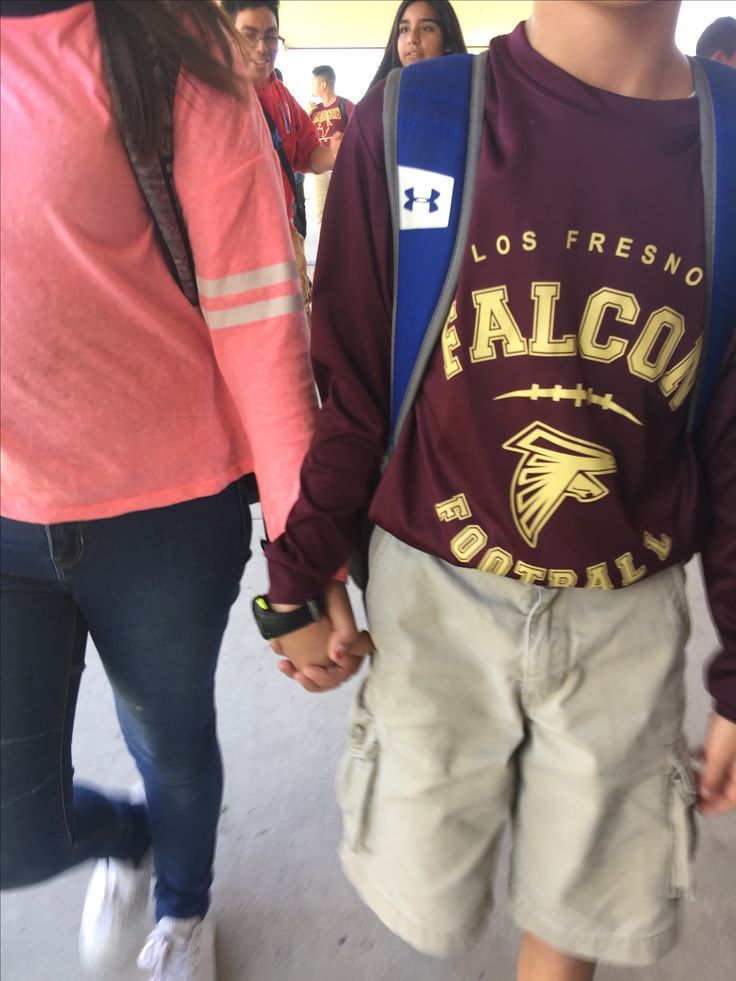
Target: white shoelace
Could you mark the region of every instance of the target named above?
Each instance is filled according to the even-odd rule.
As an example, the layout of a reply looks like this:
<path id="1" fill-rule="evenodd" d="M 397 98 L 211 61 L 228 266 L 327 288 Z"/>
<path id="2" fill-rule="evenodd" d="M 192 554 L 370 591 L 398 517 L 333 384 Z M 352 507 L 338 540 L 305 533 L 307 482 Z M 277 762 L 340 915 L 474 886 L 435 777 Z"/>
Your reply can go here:
<path id="1" fill-rule="evenodd" d="M 147 941 L 138 959 L 138 966 L 153 972 L 151 976 L 152 981 L 165 981 L 164 970 L 173 946 L 170 937 L 161 933 L 155 932 Z"/>
<path id="2" fill-rule="evenodd" d="M 181 936 L 166 929 L 156 929 L 151 933 L 138 958 L 138 967 L 152 971 L 151 981 L 182 981 L 194 977 L 195 963 L 187 965 L 184 956 L 191 946 L 196 944 L 196 935 L 201 925 L 197 924 L 189 937 Z"/>

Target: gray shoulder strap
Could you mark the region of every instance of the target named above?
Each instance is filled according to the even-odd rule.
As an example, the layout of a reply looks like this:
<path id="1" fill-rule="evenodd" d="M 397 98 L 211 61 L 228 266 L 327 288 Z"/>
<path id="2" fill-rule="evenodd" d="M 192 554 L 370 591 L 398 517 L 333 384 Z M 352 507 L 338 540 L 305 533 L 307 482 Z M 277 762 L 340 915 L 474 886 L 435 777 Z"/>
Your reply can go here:
<path id="1" fill-rule="evenodd" d="M 454 296 L 465 251 L 474 195 L 480 152 L 482 134 L 487 60 L 487 52 L 482 52 L 473 59 L 467 154 L 458 231 L 449 265 L 439 300 L 425 334 L 399 413 L 389 450 L 395 445 L 402 427 L 418 394 L 428 363 L 446 321 Z M 392 331 L 392 365 L 394 356 L 394 340 L 396 329 L 396 288 L 399 271 L 399 239 L 397 139 L 398 104 L 401 70 L 396 68 L 387 78 L 384 96 L 384 137 L 386 170 L 393 232 L 394 272 L 394 301 Z"/>
<path id="2" fill-rule="evenodd" d="M 390 377 L 393 378 L 393 369 L 395 354 L 396 320 L 397 313 L 396 302 L 399 273 L 399 234 L 400 222 L 398 196 L 398 140 L 397 135 L 399 95 L 402 69 L 397 67 L 387 76 L 384 92 L 383 117 L 384 153 L 392 232 L 393 266 L 393 308 L 392 312 Z M 384 463 L 385 468 L 394 441 L 389 438 L 389 447 Z"/>

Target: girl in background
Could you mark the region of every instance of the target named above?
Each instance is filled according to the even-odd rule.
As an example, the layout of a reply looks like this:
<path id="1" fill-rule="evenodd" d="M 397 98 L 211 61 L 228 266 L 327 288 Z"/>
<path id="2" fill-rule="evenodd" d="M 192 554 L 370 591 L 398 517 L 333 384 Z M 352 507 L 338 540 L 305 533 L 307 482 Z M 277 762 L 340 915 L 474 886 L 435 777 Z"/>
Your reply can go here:
<path id="1" fill-rule="evenodd" d="M 396 14 L 382 61 L 371 83 L 371 89 L 395 68 L 407 66 L 421 60 L 435 58 L 446 54 L 465 53 L 467 49 L 457 16 L 449 0 L 403 0 Z"/>

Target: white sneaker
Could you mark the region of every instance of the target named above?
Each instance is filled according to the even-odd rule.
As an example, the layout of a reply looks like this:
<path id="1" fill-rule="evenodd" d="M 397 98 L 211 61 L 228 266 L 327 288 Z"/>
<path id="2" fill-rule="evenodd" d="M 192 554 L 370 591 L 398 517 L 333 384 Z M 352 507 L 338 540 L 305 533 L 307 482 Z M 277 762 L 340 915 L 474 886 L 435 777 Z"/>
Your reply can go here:
<path id="1" fill-rule="evenodd" d="M 150 922 L 150 907 L 152 876 L 152 855 L 150 850 L 137 866 L 130 862 L 111 859 L 100 860 L 96 863 L 88 888 L 82 915 L 79 939 L 79 953 L 82 966 L 97 978 L 100 971 L 120 967 L 125 960 L 130 957 L 143 938 Z"/>
<path id="2" fill-rule="evenodd" d="M 138 958 L 138 967 L 150 971 L 150 981 L 216 981 L 214 942 L 215 933 L 213 913 L 209 912 L 204 918 L 177 919 L 165 917 L 160 920 L 149 936 Z"/>

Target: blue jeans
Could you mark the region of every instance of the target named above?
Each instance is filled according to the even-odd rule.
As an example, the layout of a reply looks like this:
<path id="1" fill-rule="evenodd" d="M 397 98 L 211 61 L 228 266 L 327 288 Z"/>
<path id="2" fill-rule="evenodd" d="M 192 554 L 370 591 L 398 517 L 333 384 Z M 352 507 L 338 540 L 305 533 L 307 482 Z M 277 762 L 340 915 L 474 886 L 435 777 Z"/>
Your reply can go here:
<path id="1" fill-rule="evenodd" d="M 203 916 L 208 907 L 217 825 L 222 795 L 222 764 L 216 733 L 213 680 L 221 641 L 249 553 L 251 522 L 242 480 L 217 495 L 107 519 L 43 526 L 2 518 L 1 789 L 1 881 L 4 889 L 37 883 L 91 858 L 140 859 L 153 843 L 157 918 Z M 72 729 L 88 634 L 92 637 L 111 684 L 122 731 L 145 784 L 147 806 L 133 805 L 74 782 L 71 755 Z"/>

